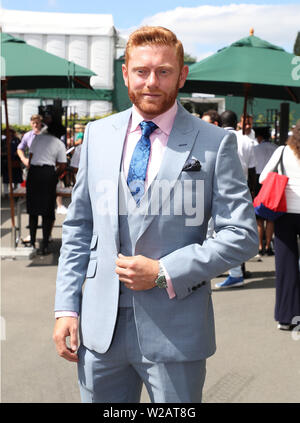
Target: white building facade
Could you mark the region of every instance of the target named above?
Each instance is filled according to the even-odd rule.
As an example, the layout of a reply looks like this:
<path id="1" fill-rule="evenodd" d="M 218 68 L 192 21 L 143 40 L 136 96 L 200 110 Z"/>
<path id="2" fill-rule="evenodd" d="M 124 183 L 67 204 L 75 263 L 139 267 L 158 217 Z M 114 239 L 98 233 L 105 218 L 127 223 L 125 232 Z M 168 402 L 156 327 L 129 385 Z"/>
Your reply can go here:
<path id="1" fill-rule="evenodd" d="M 102 14 L 53 13 L 9 10 L 1 9 L 0 14 L 0 24 L 2 31 L 16 37 L 23 39 L 29 44 L 92 70 L 97 76 L 91 77 L 91 84 L 94 89 L 107 90 L 114 90 L 114 62 L 118 37 L 113 22 L 113 15 Z M 41 100 L 36 98 L 9 98 L 8 102 L 9 120 L 11 124 L 28 125 L 32 114 L 37 113 Z M 103 100 L 75 100 L 69 99 L 63 101 L 63 106 L 68 106 L 81 117 L 86 116 L 99 116 L 112 111 L 112 102 Z M 54 101 L 45 99 L 47 105 Z M 18 66 L 18 58 L 16 58 L 16 66 Z"/>

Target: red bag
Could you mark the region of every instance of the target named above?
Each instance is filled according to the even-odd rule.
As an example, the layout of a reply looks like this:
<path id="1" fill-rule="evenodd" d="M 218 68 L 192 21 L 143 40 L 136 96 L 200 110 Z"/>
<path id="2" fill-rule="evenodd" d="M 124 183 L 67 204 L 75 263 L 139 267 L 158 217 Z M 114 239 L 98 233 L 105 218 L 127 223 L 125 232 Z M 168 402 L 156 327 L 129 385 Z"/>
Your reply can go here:
<path id="1" fill-rule="evenodd" d="M 285 188 L 287 184 L 289 178 L 285 175 L 281 175 L 275 172 L 269 172 L 265 180 L 263 181 L 262 186 L 258 194 L 254 199 L 253 203 L 255 210 L 256 215 L 260 217 L 265 219 L 274 221 L 279 217 L 286 213 L 287 209 L 286 199 L 285 192 Z"/>

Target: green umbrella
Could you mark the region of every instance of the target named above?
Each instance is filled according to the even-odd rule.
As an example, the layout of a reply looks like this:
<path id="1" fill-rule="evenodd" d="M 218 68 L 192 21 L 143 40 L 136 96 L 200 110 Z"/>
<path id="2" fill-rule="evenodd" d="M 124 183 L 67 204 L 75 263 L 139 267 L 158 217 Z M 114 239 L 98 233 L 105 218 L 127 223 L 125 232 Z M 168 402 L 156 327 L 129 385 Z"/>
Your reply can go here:
<path id="1" fill-rule="evenodd" d="M 74 88 L 78 87 L 91 88 L 89 81 L 91 76 L 95 75 L 95 73 L 86 68 L 64 59 L 49 53 L 43 50 L 27 44 L 24 40 L 14 37 L 6 33 L 0 33 L 1 43 L 1 72 L 0 74 L 2 82 L 1 91 L 1 96 L 4 101 L 5 107 L 6 130 L 8 162 L 8 168 L 10 192 L 10 203 L 12 227 L 12 246 L 15 247 L 16 243 L 13 194 L 12 185 L 11 152 L 10 145 L 10 135 L 8 119 L 7 96 L 7 91 L 26 90 L 30 90 L 46 88 Z"/>
<path id="2" fill-rule="evenodd" d="M 89 82 L 91 76 L 96 74 L 90 70 L 65 59 L 56 56 L 36 47 L 27 44 L 24 40 L 17 38 L 5 33 L 1 33 L 1 52 L 3 69 L 1 73 L 7 80 L 7 90 L 25 90 L 41 88 L 47 88 L 90 87 Z"/>
<path id="3" fill-rule="evenodd" d="M 75 100 L 93 100 L 112 101 L 112 91 L 107 89 L 98 89 L 76 88 L 52 88 L 48 89 L 44 88 L 45 89 L 38 89 L 34 91 L 24 92 L 8 93 L 8 98 L 27 98 L 50 99 Z"/>
<path id="4" fill-rule="evenodd" d="M 218 95 L 225 95 L 246 96 L 293 101 L 298 103 L 300 100 L 300 74 L 298 77 L 299 69 L 299 57 L 289 53 L 280 47 L 276 46 L 253 35 L 250 35 L 220 50 L 216 53 L 201 61 L 190 66 L 190 71 L 183 92 L 197 92 L 210 93 Z"/>

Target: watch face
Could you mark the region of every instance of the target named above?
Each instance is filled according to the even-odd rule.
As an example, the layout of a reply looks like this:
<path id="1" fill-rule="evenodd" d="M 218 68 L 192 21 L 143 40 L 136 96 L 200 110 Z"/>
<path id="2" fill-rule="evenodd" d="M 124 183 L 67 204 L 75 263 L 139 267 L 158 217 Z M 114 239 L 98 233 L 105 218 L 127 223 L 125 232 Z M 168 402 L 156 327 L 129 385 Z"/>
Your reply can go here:
<path id="1" fill-rule="evenodd" d="M 160 288 L 167 288 L 167 282 L 165 276 L 159 276 L 156 281 L 156 285 Z"/>

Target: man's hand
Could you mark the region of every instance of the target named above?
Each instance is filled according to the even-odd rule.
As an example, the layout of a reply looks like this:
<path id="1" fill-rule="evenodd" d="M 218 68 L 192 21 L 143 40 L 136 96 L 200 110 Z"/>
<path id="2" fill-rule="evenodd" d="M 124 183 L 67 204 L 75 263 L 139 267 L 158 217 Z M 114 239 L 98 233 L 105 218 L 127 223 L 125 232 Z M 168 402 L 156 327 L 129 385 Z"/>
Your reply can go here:
<path id="1" fill-rule="evenodd" d="M 133 256 L 126 256 L 119 254 L 116 263 L 116 272 L 119 276 L 119 280 L 124 283 L 127 288 L 134 290 L 147 290 L 152 288 L 156 286 L 155 281 L 158 275 L 159 271 L 159 265 L 158 260 L 150 259 L 141 255 Z"/>
<path id="2" fill-rule="evenodd" d="M 58 354 L 62 357 L 70 361 L 74 362 L 78 362 L 77 350 L 78 346 L 78 319 L 75 317 L 61 317 L 56 320 L 53 335 L 53 339 L 55 343 Z M 66 338 L 70 335 L 70 349 L 66 343 Z"/>
<path id="3" fill-rule="evenodd" d="M 17 153 L 20 159 L 26 168 L 29 168 L 29 159 L 27 158 L 26 157 L 23 151 L 24 150 L 18 149 L 17 148 Z"/>
<path id="4" fill-rule="evenodd" d="M 29 159 L 25 157 L 24 156 L 23 163 L 27 169 L 28 167 L 29 169 Z"/>

